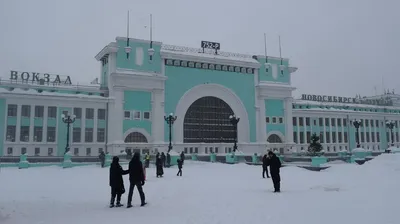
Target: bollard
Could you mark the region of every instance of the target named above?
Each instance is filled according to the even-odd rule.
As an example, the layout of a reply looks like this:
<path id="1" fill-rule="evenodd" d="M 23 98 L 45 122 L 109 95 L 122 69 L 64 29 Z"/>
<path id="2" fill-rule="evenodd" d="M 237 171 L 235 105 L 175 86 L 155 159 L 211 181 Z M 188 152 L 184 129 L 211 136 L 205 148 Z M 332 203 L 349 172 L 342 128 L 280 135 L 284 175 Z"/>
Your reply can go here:
<path id="1" fill-rule="evenodd" d="M 236 153 L 230 153 L 232 154 L 227 154 L 226 157 L 226 163 L 233 164 L 237 163 L 237 158 L 235 154 Z"/>
<path id="2" fill-rule="evenodd" d="M 28 163 L 26 154 L 21 154 L 19 163 L 18 165 L 19 169 L 25 169 L 29 167 L 29 161 Z"/>
<path id="3" fill-rule="evenodd" d="M 327 163 L 327 158 L 323 156 L 315 156 L 311 158 L 312 162 L 311 160 L 311 165 L 314 167 L 319 167 L 324 164 Z"/>
<path id="4" fill-rule="evenodd" d="M 259 162 L 258 159 L 257 153 L 254 153 L 253 157 L 252 155 L 252 162 L 253 164 L 257 164 Z"/>
<path id="5" fill-rule="evenodd" d="M 216 154 L 215 153 L 211 153 L 210 156 L 210 162 L 215 163 L 216 161 Z"/>
<path id="6" fill-rule="evenodd" d="M 109 152 L 105 155 L 105 162 L 104 167 L 109 167 L 111 165 L 112 161 L 112 157 Z"/>
<path id="7" fill-rule="evenodd" d="M 63 168 L 70 168 L 72 167 L 71 154 L 69 150 L 68 152 L 64 154 L 64 157 L 62 165 Z"/>
<path id="8" fill-rule="evenodd" d="M 191 155 L 191 157 L 193 161 L 197 161 L 198 159 L 197 154 L 195 153 Z"/>

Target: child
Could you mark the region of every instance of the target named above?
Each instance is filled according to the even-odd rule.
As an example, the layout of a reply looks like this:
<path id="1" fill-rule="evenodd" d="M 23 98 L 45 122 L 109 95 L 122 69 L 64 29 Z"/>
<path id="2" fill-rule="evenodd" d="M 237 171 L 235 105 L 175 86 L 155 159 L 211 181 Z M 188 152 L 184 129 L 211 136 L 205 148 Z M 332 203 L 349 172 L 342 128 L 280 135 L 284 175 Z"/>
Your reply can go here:
<path id="1" fill-rule="evenodd" d="M 178 166 L 179 172 L 178 170 L 177 176 L 182 176 L 182 172 L 183 160 L 179 159 L 177 160 Z"/>
<path id="2" fill-rule="evenodd" d="M 110 177 L 109 184 L 111 188 L 111 195 L 110 208 L 114 207 L 114 203 L 116 196 L 117 198 L 117 202 L 116 206 L 119 207 L 124 206 L 120 203 L 121 199 L 121 195 L 125 193 L 124 183 L 123 180 L 122 175 L 125 175 L 129 173 L 129 170 L 124 171 L 120 165 L 119 162 L 119 158 L 116 156 L 114 157 L 110 167 Z"/>

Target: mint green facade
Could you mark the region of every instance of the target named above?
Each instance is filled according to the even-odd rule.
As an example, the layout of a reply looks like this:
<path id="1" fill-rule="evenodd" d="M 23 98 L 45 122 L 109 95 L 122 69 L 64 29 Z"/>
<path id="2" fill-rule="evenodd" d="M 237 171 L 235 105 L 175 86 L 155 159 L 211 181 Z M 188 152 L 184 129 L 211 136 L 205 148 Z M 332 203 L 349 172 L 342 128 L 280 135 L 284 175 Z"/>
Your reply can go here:
<path id="1" fill-rule="evenodd" d="M 145 91 L 124 91 L 124 105 L 123 107 L 124 111 L 129 111 L 131 112 L 138 111 L 142 114 L 144 113 L 142 112 L 150 112 L 152 111 L 151 100 L 151 92 Z M 141 128 L 145 129 L 151 136 L 151 120 L 147 120 L 143 119 L 143 114 L 140 119 L 134 119 L 132 114 L 131 119 L 124 119 L 123 122 L 123 133 L 132 128 Z"/>
<path id="2" fill-rule="evenodd" d="M 282 59 L 276 58 L 268 58 L 268 66 L 266 66 L 266 59 L 264 58 L 258 58 L 258 60 L 261 66 L 259 70 L 259 80 L 262 81 L 266 81 L 284 83 L 290 83 L 291 77 L 290 78 L 290 73 L 288 69 L 289 65 L 289 61 L 286 59 L 280 60 Z M 273 73 L 276 73 L 275 78 Z"/>
<path id="3" fill-rule="evenodd" d="M 284 101 L 279 99 L 268 99 L 263 101 L 265 101 L 265 112 L 266 110 L 265 116 L 269 118 L 270 122 L 266 125 L 267 130 L 267 134 L 272 131 L 276 131 L 280 132 L 284 137 L 286 134 L 284 120 Z M 280 120 L 284 122 L 281 123 Z"/>

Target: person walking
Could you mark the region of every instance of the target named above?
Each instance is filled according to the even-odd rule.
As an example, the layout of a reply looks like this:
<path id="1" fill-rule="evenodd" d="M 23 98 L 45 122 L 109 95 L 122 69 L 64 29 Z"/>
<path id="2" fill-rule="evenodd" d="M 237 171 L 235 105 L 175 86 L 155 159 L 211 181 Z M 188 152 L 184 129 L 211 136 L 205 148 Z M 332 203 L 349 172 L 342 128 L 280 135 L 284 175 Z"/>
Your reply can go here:
<path id="1" fill-rule="evenodd" d="M 144 175 L 143 166 L 142 162 L 140 160 L 140 156 L 139 152 L 135 152 L 132 159 L 129 164 L 129 174 L 130 186 L 129 190 L 127 208 L 131 208 L 132 206 L 132 198 L 135 185 L 138 190 L 140 196 L 141 202 L 141 206 L 145 206 L 147 204 L 145 200 L 145 195 L 143 191 L 143 186 L 145 183 Z"/>
<path id="2" fill-rule="evenodd" d="M 276 155 L 276 154 L 271 151 L 268 152 L 269 160 L 270 172 L 274 187 L 275 191 L 274 191 L 275 193 L 280 192 L 280 180 L 281 182 L 280 173 L 281 164 L 280 160 Z"/>
<path id="3" fill-rule="evenodd" d="M 101 163 L 101 167 L 104 168 L 105 164 L 105 158 L 106 156 L 104 152 L 105 151 L 101 151 L 99 155 L 99 158 Z"/>
<path id="4" fill-rule="evenodd" d="M 178 168 L 179 169 L 177 175 L 178 176 L 182 176 L 182 173 L 183 161 L 180 159 L 177 160 Z"/>
<path id="5" fill-rule="evenodd" d="M 122 175 L 124 175 L 129 174 L 129 170 L 123 170 L 119 163 L 119 158 L 116 156 L 114 156 L 112 162 L 110 166 L 110 171 L 109 184 L 111 188 L 111 193 L 110 208 L 115 207 L 114 203 L 116 197 L 117 199 L 116 207 L 120 207 L 124 205 L 120 203 L 121 199 L 121 195 L 125 193 L 125 191 L 123 179 Z"/>
<path id="6" fill-rule="evenodd" d="M 166 159 L 167 167 L 170 167 L 171 159 L 171 157 L 168 151 L 167 154 Z"/>
<path id="7" fill-rule="evenodd" d="M 264 179 L 265 177 L 265 173 L 267 176 L 267 178 L 270 178 L 268 171 L 269 159 L 267 155 L 268 154 L 265 154 L 262 159 L 262 166 L 263 170 L 262 175 Z"/>
<path id="8" fill-rule="evenodd" d="M 165 169 L 166 166 L 166 154 L 165 156 L 164 152 L 161 153 L 161 158 L 162 164 Z"/>
<path id="9" fill-rule="evenodd" d="M 163 177 L 163 166 L 161 157 L 159 153 L 158 153 L 156 157 L 156 176 L 157 178 L 162 177 Z"/>
<path id="10" fill-rule="evenodd" d="M 182 164 L 184 164 L 185 156 L 184 151 L 182 151 L 180 155 L 180 159 L 182 160 Z"/>
<path id="11" fill-rule="evenodd" d="M 145 156 L 145 168 L 149 168 L 150 160 L 150 156 L 148 151 Z"/>

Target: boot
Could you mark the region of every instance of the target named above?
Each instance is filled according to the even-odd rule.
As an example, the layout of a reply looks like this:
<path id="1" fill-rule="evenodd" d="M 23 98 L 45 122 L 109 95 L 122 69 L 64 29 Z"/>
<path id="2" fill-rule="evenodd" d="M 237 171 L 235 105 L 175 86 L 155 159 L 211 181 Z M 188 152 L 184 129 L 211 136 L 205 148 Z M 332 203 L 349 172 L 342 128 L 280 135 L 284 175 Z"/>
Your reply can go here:
<path id="1" fill-rule="evenodd" d="M 127 208 L 129 208 L 133 207 L 131 203 L 128 203 Z"/>
<path id="2" fill-rule="evenodd" d="M 142 202 L 141 205 L 141 207 L 145 206 L 147 203 L 146 202 Z"/>
<path id="3" fill-rule="evenodd" d="M 122 207 L 124 205 L 122 204 L 118 201 L 117 200 L 116 207 Z"/>
<path id="4" fill-rule="evenodd" d="M 109 207 L 111 208 L 115 207 L 113 203 L 112 205 L 111 202 Z"/>

